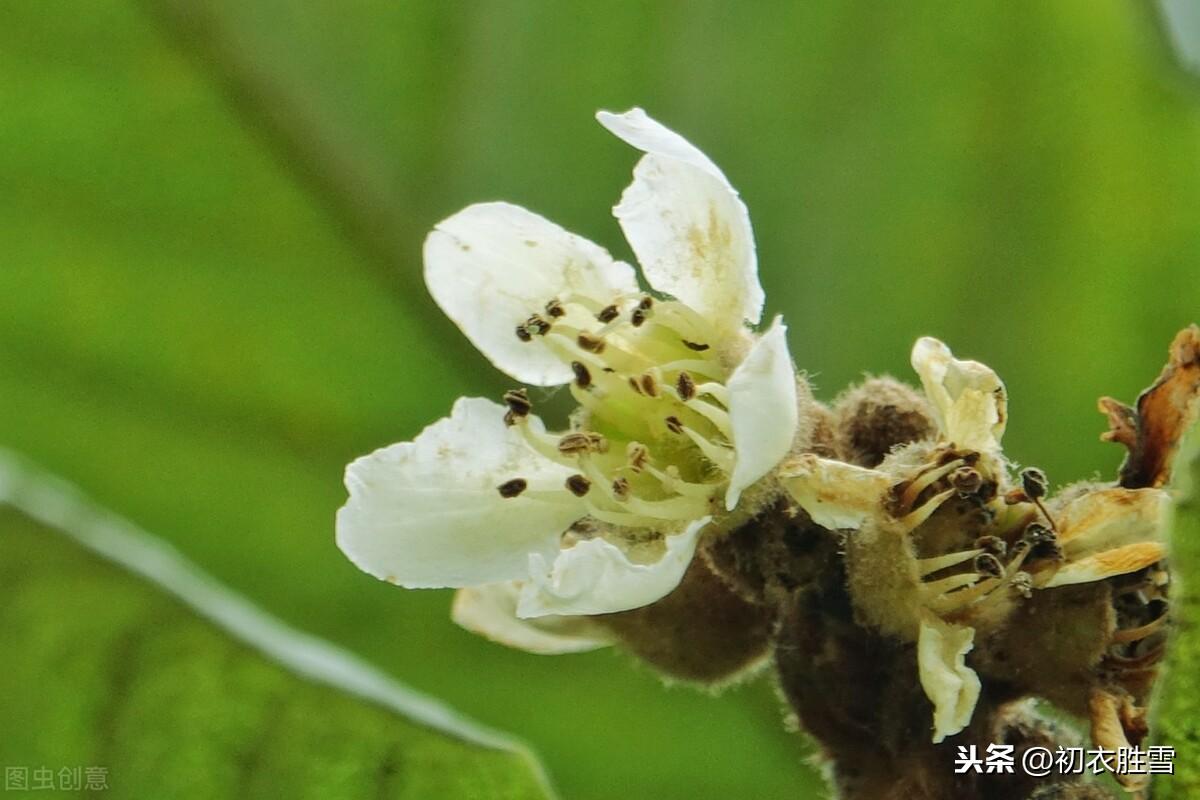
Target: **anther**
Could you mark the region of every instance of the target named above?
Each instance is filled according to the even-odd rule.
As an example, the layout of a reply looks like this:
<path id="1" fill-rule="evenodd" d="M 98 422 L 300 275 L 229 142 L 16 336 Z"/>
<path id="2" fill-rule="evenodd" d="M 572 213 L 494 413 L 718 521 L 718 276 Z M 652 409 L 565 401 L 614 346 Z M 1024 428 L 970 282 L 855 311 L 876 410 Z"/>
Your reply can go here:
<path id="1" fill-rule="evenodd" d="M 1004 567 L 997 557 L 989 553 L 983 553 L 976 557 L 974 561 L 974 567 L 975 571 L 987 577 L 997 578 L 1004 575 Z"/>
<path id="2" fill-rule="evenodd" d="M 652 308 L 654 301 L 652 297 L 647 295 L 642 297 L 637 307 L 639 310 L 646 311 L 650 310 Z"/>
<path id="3" fill-rule="evenodd" d="M 573 432 L 565 435 L 560 439 L 557 446 L 560 453 L 571 455 L 592 452 L 605 452 L 608 447 L 608 442 L 602 435 L 592 432 Z"/>
<path id="4" fill-rule="evenodd" d="M 527 392 L 524 388 L 510 390 L 505 392 L 503 396 L 503 401 L 509 409 L 509 413 L 515 418 L 521 418 L 527 416 L 533 407 Z"/>
<path id="5" fill-rule="evenodd" d="M 556 299 L 555 299 L 548 302 L 545 307 L 545 311 L 547 315 L 553 318 L 559 318 L 564 316 L 566 312 L 561 303 Z"/>
<path id="6" fill-rule="evenodd" d="M 686 371 L 681 371 L 676 382 L 676 389 L 682 400 L 687 401 L 692 399 L 696 393 L 696 386 L 694 381 Z"/>
<path id="7" fill-rule="evenodd" d="M 1035 547 L 1038 545 L 1054 541 L 1056 537 L 1054 533 L 1047 527 L 1038 523 L 1031 523 L 1025 528 L 1023 538 L 1028 541 L 1030 545 Z"/>
<path id="8" fill-rule="evenodd" d="M 655 398 L 659 395 L 657 384 L 653 376 L 649 373 L 646 373 L 641 376 L 640 383 L 642 389 L 645 394 L 650 397 Z"/>
<path id="9" fill-rule="evenodd" d="M 1029 600 L 1032 596 L 1033 581 L 1031 575 L 1027 572 L 1023 571 L 1019 571 L 1013 576 L 1011 584 L 1014 590 L 1024 598 Z"/>
<path id="10" fill-rule="evenodd" d="M 979 490 L 983 482 L 982 476 L 978 470 L 968 466 L 962 466 L 953 471 L 948 478 L 950 485 L 963 494 L 972 494 Z"/>
<path id="11" fill-rule="evenodd" d="M 703 343 L 697 343 L 685 339 L 681 342 L 688 348 L 697 352 L 703 352 L 710 349 L 710 345 Z"/>
<path id="12" fill-rule="evenodd" d="M 504 483 L 497 487 L 500 496 L 507 499 L 516 497 L 526 490 L 527 486 L 527 481 L 522 478 L 514 478 Z"/>
<path id="13" fill-rule="evenodd" d="M 603 352 L 605 348 L 605 344 L 603 340 L 582 332 L 578 336 L 576 341 L 579 347 L 589 352 L 598 354 Z"/>
<path id="14" fill-rule="evenodd" d="M 581 388 L 588 388 L 592 382 L 592 378 L 589 370 L 585 365 L 577 361 L 573 361 L 570 365 L 575 377 L 576 384 Z"/>
<path id="15" fill-rule="evenodd" d="M 995 556 L 1002 557 L 1006 554 L 1007 548 L 1007 544 L 1004 539 L 993 535 L 985 535 L 976 539 L 973 546 L 978 549 L 982 549 Z"/>
<path id="16" fill-rule="evenodd" d="M 582 497 L 586 495 L 591 487 L 591 481 L 583 475 L 575 474 L 568 477 L 565 482 L 565 486 L 571 493 L 577 497 Z"/>
<path id="17" fill-rule="evenodd" d="M 665 418 L 665 422 L 668 429 L 671 433 L 680 434 L 683 432 L 683 422 L 677 417 L 672 415 Z"/>
<path id="18" fill-rule="evenodd" d="M 525 323 L 525 328 L 527 333 L 542 336 L 549 332 L 552 326 L 547 320 L 534 313 Z"/>
<path id="19" fill-rule="evenodd" d="M 631 315 L 631 323 L 635 328 L 640 327 L 646 322 L 646 312 L 640 307 L 635 308 Z"/>
<path id="20" fill-rule="evenodd" d="M 596 314 L 596 318 L 603 323 L 609 323 L 618 317 L 620 312 L 618 306 L 614 304 L 604 307 L 601 311 Z"/>
<path id="21" fill-rule="evenodd" d="M 516 325 L 515 332 L 518 339 L 523 342 L 531 342 L 532 337 L 525 324 Z"/>
<path id="22" fill-rule="evenodd" d="M 1030 467 L 1023 470 L 1020 474 L 1020 478 L 1023 491 L 1029 499 L 1036 502 L 1041 499 L 1047 494 L 1048 486 L 1048 478 L 1042 470 Z"/>
<path id="23" fill-rule="evenodd" d="M 649 458 L 649 452 L 645 445 L 635 441 L 631 441 L 627 446 L 626 450 L 629 466 L 634 472 L 641 472 L 645 466 Z"/>
<path id="24" fill-rule="evenodd" d="M 615 498 L 622 501 L 628 499 L 630 492 L 630 485 L 627 479 L 623 478 L 618 478 L 612 482 L 612 491 Z"/>
<path id="25" fill-rule="evenodd" d="M 637 379 L 632 376 L 628 378 L 628 382 L 632 390 L 639 395 L 643 394 L 643 391 Z"/>
<path id="26" fill-rule="evenodd" d="M 511 410 L 507 410 L 503 417 L 503 421 L 506 427 L 512 427 L 517 424 L 518 418 Z"/>

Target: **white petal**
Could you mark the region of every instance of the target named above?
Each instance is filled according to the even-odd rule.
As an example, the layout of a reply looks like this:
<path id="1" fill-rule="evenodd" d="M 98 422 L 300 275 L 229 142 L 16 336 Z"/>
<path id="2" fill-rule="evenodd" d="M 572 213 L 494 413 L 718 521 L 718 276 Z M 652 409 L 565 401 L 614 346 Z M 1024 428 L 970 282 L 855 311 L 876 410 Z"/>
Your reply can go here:
<path id="1" fill-rule="evenodd" d="M 634 178 L 614 212 L 652 287 L 674 296 L 707 317 L 721 330 L 735 330 L 745 321 L 755 324 L 760 320 L 764 297 L 758 278 L 755 245 L 747 209 L 722 172 L 694 146 L 636 108 L 622 114 L 599 111 L 596 118 L 615 135 L 647 153 L 635 167 Z"/>
<path id="2" fill-rule="evenodd" d="M 727 384 L 730 398 L 729 410 L 735 456 L 735 462 L 726 496 L 726 508 L 731 511 L 736 505 L 742 491 L 766 474 L 780 462 L 791 448 L 798 422 L 796 379 L 786 340 L 786 327 L 778 316 L 770 328 L 752 347 L 744 360 L 734 371 Z"/>
<path id="3" fill-rule="evenodd" d="M 589 651 L 612 644 L 613 638 L 606 630 L 588 618 L 580 616 L 567 617 L 547 616 L 534 619 L 519 619 L 516 614 L 520 583 L 504 582 L 460 589 L 456 594 L 452 609 L 452 619 L 463 628 L 501 644 L 534 653 L 551 655 Z"/>
<path id="4" fill-rule="evenodd" d="M 537 617 L 549 614 L 567 615 L 612 613 L 645 606 L 665 596 L 678 586 L 694 554 L 699 534 L 711 518 L 705 517 L 690 524 L 683 532 L 666 537 L 665 551 L 657 561 L 649 564 L 633 563 L 621 548 L 599 537 L 582 541 L 558 553 L 551 564 L 541 553 L 529 556 L 530 581 L 522 589 L 517 612 L 520 617 Z"/>
<path id="5" fill-rule="evenodd" d="M 337 514 L 337 544 L 353 563 L 376 577 L 411 588 L 466 586 L 525 577 L 530 553 L 551 557 L 559 551 L 560 533 L 585 513 L 581 503 L 562 487 L 571 471 L 532 452 L 514 429 L 503 425 L 504 407 L 485 399 L 464 397 L 456 402 L 451 415 L 426 428 L 414 441 L 392 445 L 351 462 L 344 477 L 350 497 Z M 518 497 L 502 498 L 496 488 L 501 484 L 518 476 L 528 482 L 528 490 Z"/>
<path id="6" fill-rule="evenodd" d="M 918 642 L 919 679 L 926 694 L 934 706 L 933 733 L 932 741 L 936 744 L 961 731 L 969 724 L 980 693 L 981 683 L 976 673 L 965 664 L 965 656 L 973 647 L 974 629 L 947 623 L 931 614 L 926 614 L 922 620 Z"/>
<path id="7" fill-rule="evenodd" d="M 536 313 L 541 313 L 549 301 L 572 294 L 586 295 L 603 303 L 637 292 L 636 278 L 630 265 L 614 261 L 604 249 L 525 209 L 507 203 L 494 202 L 473 205 L 439 223 L 426 239 L 424 253 L 426 285 L 437 304 L 495 366 L 518 380 L 532 385 L 554 385 L 569 382 L 573 371 L 537 337 L 524 343 L 515 336 L 515 327 Z"/>
<path id="8" fill-rule="evenodd" d="M 955 359 L 946 345 L 931 337 L 923 337 L 915 344 L 911 358 L 912 366 L 921 378 L 925 391 L 933 406 L 945 439 L 961 448 L 990 452 L 998 451 L 1007 420 L 1007 399 L 1005 387 L 994 371 L 979 362 Z"/>
<path id="9" fill-rule="evenodd" d="M 887 473 L 809 454 L 804 454 L 784 464 L 779 471 L 781 482 L 790 495 L 810 516 L 816 524 L 831 530 L 859 528 L 868 517 L 881 513 L 883 499 L 894 479 Z"/>

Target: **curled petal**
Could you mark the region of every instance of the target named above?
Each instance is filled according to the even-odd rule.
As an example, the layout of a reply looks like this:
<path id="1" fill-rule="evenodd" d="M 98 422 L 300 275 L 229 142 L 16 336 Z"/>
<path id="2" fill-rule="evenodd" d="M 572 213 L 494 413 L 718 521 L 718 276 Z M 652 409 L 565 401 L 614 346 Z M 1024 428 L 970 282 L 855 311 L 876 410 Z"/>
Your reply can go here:
<path id="1" fill-rule="evenodd" d="M 361 569 L 381 579 L 410 588 L 459 587 L 526 577 L 530 553 L 552 558 L 558 552 L 561 532 L 586 513 L 580 501 L 561 488 L 570 471 L 532 452 L 514 430 L 503 424 L 505 408 L 484 398 L 460 398 L 449 416 L 429 426 L 413 442 L 397 443 L 356 460 L 347 467 L 345 481 L 350 497 L 337 514 L 336 533 L 338 547 Z M 526 490 L 516 497 L 502 498 L 496 487 L 517 477 L 526 480 Z"/>
<path id="2" fill-rule="evenodd" d="M 755 246 L 747 208 L 721 171 L 694 146 L 636 108 L 622 114 L 599 111 L 597 118 L 611 132 L 646 153 L 634 170 L 634 181 L 626 190 L 614 212 L 651 285 L 693 307 L 723 331 L 737 330 L 744 321 L 756 324 L 761 318 L 764 294 L 758 279 Z"/>
<path id="3" fill-rule="evenodd" d="M 977 675 L 965 662 L 965 656 L 973 647 L 974 629 L 945 622 L 931 614 L 925 614 L 922 620 L 918 642 L 918 656 L 919 678 L 923 689 L 934 706 L 933 731 L 933 743 L 939 743 L 949 736 L 959 733 L 969 724 L 980 693 L 981 683 Z"/>
<path id="4" fill-rule="evenodd" d="M 1058 569 L 1043 585 L 1045 588 L 1096 581 L 1115 576 L 1135 572 L 1151 565 L 1165 558 L 1167 549 L 1159 542 L 1138 542 L 1069 561 Z"/>
<path id="5" fill-rule="evenodd" d="M 521 585 L 512 581 L 459 589 L 456 594 L 452 608 L 452 619 L 463 628 L 500 644 L 538 654 L 562 654 L 588 651 L 609 645 L 613 640 L 611 634 L 588 618 L 580 616 L 567 617 L 547 616 L 531 619 L 521 619 L 515 615 Z"/>
<path id="6" fill-rule="evenodd" d="M 531 579 L 522 589 L 516 613 L 523 618 L 558 615 L 601 614 L 628 610 L 650 604 L 671 592 L 680 582 L 694 554 L 700 532 L 711 518 L 705 517 L 691 523 L 683 532 L 665 537 L 665 551 L 653 563 L 636 563 L 619 547 L 600 537 L 584 540 L 558 553 L 552 560 L 540 553 L 530 554 L 528 568 Z"/>
<path id="7" fill-rule="evenodd" d="M 791 448 L 798 423 L 796 379 L 786 340 L 786 327 L 778 316 L 770 328 L 754 345 L 728 381 L 730 419 L 736 459 L 726 496 L 726 508 L 731 511 L 736 505 L 742 491 L 767 473 L 781 461 Z"/>
<path id="8" fill-rule="evenodd" d="M 986 452 L 998 451 L 1007 420 L 1007 397 L 1005 387 L 994 371 L 979 362 L 955 359 L 947 345 L 931 337 L 923 337 L 915 344 L 911 358 L 912 366 L 921 378 L 924 389 L 933 406 L 944 438 L 958 447 Z"/>
<path id="9" fill-rule="evenodd" d="M 549 301 L 579 294 L 605 302 L 637 292 L 636 278 L 630 265 L 614 261 L 604 249 L 523 208 L 506 203 L 496 202 L 473 205 L 439 223 L 424 244 L 425 282 L 436 303 L 495 366 L 520 381 L 535 385 L 555 385 L 571 381 L 572 369 L 542 343 L 537 335 L 526 343 L 517 338 L 514 330 L 533 314 L 542 312 Z"/>
<path id="10" fill-rule="evenodd" d="M 779 476 L 784 487 L 795 501 L 807 512 L 816 524 L 831 530 L 859 528 L 868 517 L 880 513 L 885 494 L 894 480 L 887 473 L 809 454 L 805 454 L 785 463 L 779 470 Z"/>

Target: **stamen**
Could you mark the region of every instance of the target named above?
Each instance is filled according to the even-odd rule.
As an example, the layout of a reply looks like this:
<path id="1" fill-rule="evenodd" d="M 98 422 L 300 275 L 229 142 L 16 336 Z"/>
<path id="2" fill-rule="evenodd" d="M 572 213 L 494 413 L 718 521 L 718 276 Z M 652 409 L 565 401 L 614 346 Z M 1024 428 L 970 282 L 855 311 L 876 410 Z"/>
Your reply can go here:
<path id="1" fill-rule="evenodd" d="M 649 397 L 656 398 L 659 396 L 658 387 L 653 375 L 650 373 L 644 373 L 640 379 L 640 384 L 643 392 Z"/>
<path id="2" fill-rule="evenodd" d="M 596 338 L 586 333 L 581 333 L 576 337 L 576 342 L 579 347 L 586 351 L 597 354 L 603 353 L 605 349 L 605 343 L 603 339 Z"/>
<path id="3" fill-rule="evenodd" d="M 516 325 L 515 331 L 517 338 L 521 341 L 527 343 L 531 341 L 532 337 L 524 324 Z"/>
<path id="4" fill-rule="evenodd" d="M 961 493 L 966 494 L 972 494 L 979 490 L 983 482 L 983 477 L 979 471 L 969 466 L 963 466 L 956 469 L 950 474 L 949 479 L 950 484 Z"/>
<path id="5" fill-rule="evenodd" d="M 646 311 L 639 307 L 631 313 L 631 324 L 636 328 L 640 328 L 645 323 L 647 316 Z"/>
<path id="6" fill-rule="evenodd" d="M 992 535 L 985 535 L 976 539 L 975 543 L 975 547 L 983 550 L 999 557 L 1003 557 L 1006 553 L 1007 549 L 1007 543 L 1002 538 Z"/>
<path id="7" fill-rule="evenodd" d="M 1136 641 L 1143 639 L 1155 633 L 1165 625 L 1168 619 L 1167 615 L 1164 614 L 1153 621 L 1144 625 L 1134 628 L 1130 628 L 1118 630 L 1111 636 L 1111 643 L 1120 643 Z"/>
<path id="8" fill-rule="evenodd" d="M 904 490 L 899 499 L 899 506 L 902 510 L 911 509 L 921 493 L 927 488 L 948 474 L 960 467 L 963 463 L 962 459 L 956 459 L 938 468 L 928 470 L 911 481 Z"/>
<path id="9" fill-rule="evenodd" d="M 578 386 L 585 389 L 592 385 L 591 373 L 585 365 L 578 361 L 572 361 L 570 365 L 575 377 L 575 381 Z"/>
<path id="10" fill-rule="evenodd" d="M 626 452 L 629 467 L 636 473 L 640 473 L 647 464 L 649 457 L 649 452 L 646 446 L 636 441 L 632 441 L 627 445 Z"/>
<path id="11" fill-rule="evenodd" d="M 501 497 L 508 499 L 518 497 L 527 487 L 527 481 L 522 478 L 514 478 L 498 486 L 497 489 Z"/>
<path id="12" fill-rule="evenodd" d="M 628 479 L 621 477 L 612 481 L 611 487 L 614 498 L 619 501 L 625 501 L 629 499 L 630 493 L 630 485 Z"/>
<path id="13" fill-rule="evenodd" d="M 633 391 L 639 395 L 645 395 L 637 379 L 632 376 L 628 378 L 628 382 Z"/>
<path id="14" fill-rule="evenodd" d="M 619 315 L 620 311 L 618 305 L 608 305 L 596 314 L 596 318 L 602 323 L 609 323 L 616 319 Z"/>
<path id="15" fill-rule="evenodd" d="M 900 523 L 905 529 L 910 531 L 914 530 L 926 521 L 943 503 L 951 498 L 957 491 L 953 489 L 948 489 L 931 498 L 917 509 L 912 511 L 900 518 Z"/>
<path id="16" fill-rule="evenodd" d="M 547 320 L 536 314 L 530 316 L 525 325 L 527 332 L 533 334 L 541 336 L 550 331 L 552 326 Z"/>
<path id="17" fill-rule="evenodd" d="M 693 342 L 683 338 L 682 343 L 688 348 L 697 352 L 703 352 L 711 349 L 709 344 Z"/>
<path id="18" fill-rule="evenodd" d="M 665 422 L 668 429 L 671 433 L 678 434 L 683 433 L 684 428 L 683 424 L 678 417 L 673 415 L 665 418 Z"/>
<path id="19" fill-rule="evenodd" d="M 522 417 L 513 419 L 510 424 L 519 430 L 526 444 L 535 452 L 548 459 L 565 466 L 571 466 L 574 462 L 561 453 L 558 447 L 558 437 L 542 430 L 539 425 L 537 430 L 529 423 L 529 419 L 536 419 L 536 417 Z M 509 422 L 509 414 L 506 414 L 506 422 Z"/>
<path id="20" fill-rule="evenodd" d="M 689 409 L 699 414 L 713 424 L 724 437 L 732 440 L 732 425 L 729 413 L 703 400 L 694 400 L 684 405 Z"/>
<path id="21" fill-rule="evenodd" d="M 561 302 L 557 299 L 553 299 L 546 304 L 545 309 L 546 314 L 553 318 L 559 318 L 565 316 L 566 312 Z"/>
<path id="22" fill-rule="evenodd" d="M 575 474 L 568 477 L 565 482 L 566 488 L 577 497 L 583 497 L 588 493 L 591 487 L 591 481 L 583 475 Z"/>
<path id="23" fill-rule="evenodd" d="M 1039 510 L 1048 522 L 1052 530 L 1057 531 L 1057 525 L 1049 514 L 1042 501 L 1048 491 L 1048 478 L 1042 470 L 1031 467 L 1023 470 L 1020 474 L 1020 478 L 1024 495 L 1037 506 Z"/>
<path id="24" fill-rule="evenodd" d="M 981 549 L 970 550 L 951 553 L 940 556 L 919 559 L 919 572 L 922 577 L 973 559 L 985 552 Z"/>
<path id="25" fill-rule="evenodd" d="M 504 392 L 503 399 L 513 417 L 523 418 L 528 415 L 533 407 L 525 388 L 519 388 Z"/>
<path id="26" fill-rule="evenodd" d="M 712 496 L 714 489 L 718 488 L 716 484 L 695 483 L 684 481 L 679 476 L 677 468 L 672 465 L 667 467 L 665 472 L 647 464 L 646 471 L 660 482 L 664 488 L 677 494 L 708 501 Z"/>
<path id="27" fill-rule="evenodd" d="M 706 382 L 696 387 L 696 393 L 699 395 L 707 395 L 728 409 L 730 405 L 728 389 L 722 383 L 712 382 Z"/>
<path id="28" fill-rule="evenodd" d="M 576 455 L 593 452 L 602 453 L 608 451 L 608 440 L 600 434 L 588 431 L 568 433 L 559 439 L 557 446 L 559 452 L 568 455 Z"/>
<path id="29" fill-rule="evenodd" d="M 692 399 L 696 394 L 696 385 L 690 374 L 685 371 L 681 371 L 677 378 L 676 385 L 676 389 L 681 399 L 686 402 Z"/>
<path id="30" fill-rule="evenodd" d="M 983 553 L 976 557 L 974 564 L 975 571 L 982 575 L 995 578 L 1003 576 L 1005 571 L 1004 567 L 996 556 L 988 553 Z"/>
<path id="31" fill-rule="evenodd" d="M 648 295 L 644 295 L 638 303 L 637 309 L 644 311 L 648 311 L 654 306 L 654 301 L 652 297 Z"/>

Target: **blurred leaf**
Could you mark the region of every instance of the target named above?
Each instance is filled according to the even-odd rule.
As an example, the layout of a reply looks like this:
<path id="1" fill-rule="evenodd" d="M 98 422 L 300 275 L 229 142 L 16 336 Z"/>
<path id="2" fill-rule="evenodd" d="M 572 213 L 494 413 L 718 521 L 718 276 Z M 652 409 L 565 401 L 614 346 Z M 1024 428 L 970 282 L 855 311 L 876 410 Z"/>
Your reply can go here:
<path id="1" fill-rule="evenodd" d="M 6 593 L 0 607 L 0 627 L 8 638 L 0 680 L 0 764 L 24 769 L 99 767 L 107 769 L 108 798 L 246 798 L 494 798 L 544 800 L 548 797 L 538 764 L 521 747 L 382 677 L 333 647 L 286 629 L 190 566 L 169 549 L 62 488 L 24 470 L 0 452 L 0 501 L 10 499 L 44 521 L 39 523 L 14 508 L 0 507 L 0 584 Z"/>
<path id="2" fill-rule="evenodd" d="M 1168 660 L 1161 692 L 1155 704 L 1155 726 L 1158 743 L 1176 748 L 1175 774 L 1158 777 L 1154 787 L 1154 798 L 1161 800 L 1186 800 L 1200 796 L 1200 731 L 1195 723 L 1200 717 L 1200 675 L 1196 668 L 1200 661 L 1200 424 L 1196 424 L 1179 452 L 1174 485 L 1179 494 L 1173 508 L 1170 536 L 1172 567 L 1178 583 L 1173 589 L 1171 614 L 1175 629 L 1168 651 Z"/>

